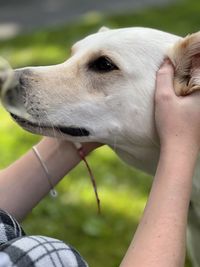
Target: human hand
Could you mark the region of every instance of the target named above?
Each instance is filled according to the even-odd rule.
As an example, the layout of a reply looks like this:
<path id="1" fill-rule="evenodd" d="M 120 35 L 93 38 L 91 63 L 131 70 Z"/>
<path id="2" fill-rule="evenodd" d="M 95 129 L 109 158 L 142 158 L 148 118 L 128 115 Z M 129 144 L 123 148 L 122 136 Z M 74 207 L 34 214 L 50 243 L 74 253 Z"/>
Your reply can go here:
<path id="1" fill-rule="evenodd" d="M 74 143 L 70 141 L 61 139 L 54 138 L 48 137 L 43 137 L 42 142 L 43 143 L 47 143 L 49 147 L 49 142 L 52 146 L 53 142 L 56 145 L 57 149 L 61 155 L 65 156 L 65 155 L 70 147 L 71 150 L 73 147 L 75 151 L 76 149 L 76 147 Z M 97 148 L 103 145 L 103 144 L 95 142 L 86 142 L 84 143 L 80 143 L 82 147 L 82 150 L 85 156 L 86 156 L 91 152 Z M 78 152 L 78 147 L 77 150 Z"/>
<path id="2" fill-rule="evenodd" d="M 83 142 L 81 151 L 79 152 L 75 145 L 71 142 L 66 140 L 49 137 L 44 137 L 35 147 L 51 175 L 52 179 L 52 184 L 54 185 L 62 178 L 72 169 L 86 156 L 93 150 L 101 145 L 101 144 L 93 142 L 94 143 L 84 143 Z"/>
<path id="3" fill-rule="evenodd" d="M 158 134 L 160 138 L 161 147 L 170 144 L 175 145 L 188 146 L 195 150 L 199 150 L 200 146 L 200 92 L 195 92 L 190 95 L 186 96 L 176 96 L 174 89 L 173 82 L 174 70 L 171 63 L 167 58 L 157 73 L 156 89 L 155 96 L 155 118 Z"/>
<path id="4" fill-rule="evenodd" d="M 103 145 L 103 144 L 95 142 L 89 142 L 87 143 L 81 143 L 84 154 L 87 155 L 92 151 L 99 147 Z"/>

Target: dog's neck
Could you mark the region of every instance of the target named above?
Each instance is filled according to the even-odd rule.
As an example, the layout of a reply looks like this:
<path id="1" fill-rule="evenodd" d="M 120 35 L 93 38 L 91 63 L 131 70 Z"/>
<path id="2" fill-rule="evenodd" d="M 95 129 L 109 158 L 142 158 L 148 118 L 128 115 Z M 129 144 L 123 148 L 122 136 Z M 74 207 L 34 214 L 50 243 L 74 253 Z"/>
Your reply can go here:
<path id="1" fill-rule="evenodd" d="M 120 158 L 130 165 L 140 169 L 141 170 L 153 175 L 154 173 L 155 175 L 156 167 L 158 162 L 160 150 L 159 145 L 153 142 L 152 141 L 147 144 L 142 145 L 138 145 L 133 143 L 130 142 L 132 141 L 127 141 L 126 143 L 122 144 L 117 143 L 115 144 L 109 144 L 109 145 L 116 153 Z"/>

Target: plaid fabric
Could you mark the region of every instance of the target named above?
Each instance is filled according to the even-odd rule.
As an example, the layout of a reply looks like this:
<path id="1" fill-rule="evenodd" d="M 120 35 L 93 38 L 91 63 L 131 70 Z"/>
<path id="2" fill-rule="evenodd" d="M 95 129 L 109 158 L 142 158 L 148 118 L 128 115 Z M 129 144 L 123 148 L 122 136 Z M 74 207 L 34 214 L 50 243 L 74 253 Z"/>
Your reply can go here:
<path id="1" fill-rule="evenodd" d="M 84 261 L 80 255 L 75 249 L 61 241 L 53 238 L 42 236 L 26 236 L 23 230 L 16 220 L 9 214 L 7 212 L 0 210 L 0 267 L 30 267 L 28 266 L 37 267 L 88 267 L 87 263 Z"/>

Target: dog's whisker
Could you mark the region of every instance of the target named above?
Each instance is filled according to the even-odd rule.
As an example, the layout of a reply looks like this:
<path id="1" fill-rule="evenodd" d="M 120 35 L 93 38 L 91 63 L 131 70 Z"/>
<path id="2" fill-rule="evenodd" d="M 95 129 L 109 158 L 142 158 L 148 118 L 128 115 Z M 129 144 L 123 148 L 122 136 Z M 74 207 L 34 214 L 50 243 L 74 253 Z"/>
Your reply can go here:
<path id="1" fill-rule="evenodd" d="M 47 113 L 48 112 L 44 111 L 46 115 L 46 119 L 47 119 L 53 131 L 54 138 L 57 140 L 58 138 L 56 134 L 56 130 L 57 131 L 61 134 L 61 133 L 57 127 L 55 127 L 49 118 Z"/>
<path id="2" fill-rule="evenodd" d="M 114 136 L 113 149 L 116 154 L 117 151 L 117 136 L 115 134 Z"/>
<path id="3" fill-rule="evenodd" d="M 40 120 L 40 115 L 38 113 L 38 121 L 39 127 L 39 131 L 42 135 L 42 130 Z"/>
<path id="4" fill-rule="evenodd" d="M 37 113 L 38 117 L 39 131 L 42 135 L 43 132 L 41 125 L 40 116 L 40 115 L 41 114 Z"/>
<path id="5" fill-rule="evenodd" d="M 54 126 L 50 119 L 49 118 L 47 113 L 45 110 L 46 117 L 48 121 L 49 122 L 51 127 L 53 131 L 54 138 L 57 144 L 59 145 L 59 139 L 57 135 L 56 134 L 56 130 L 63 138 L 63 135 L 61 131 L 60 131 L 58 127 Z M 59 153 L 59 150 L 58 151 Z"/>

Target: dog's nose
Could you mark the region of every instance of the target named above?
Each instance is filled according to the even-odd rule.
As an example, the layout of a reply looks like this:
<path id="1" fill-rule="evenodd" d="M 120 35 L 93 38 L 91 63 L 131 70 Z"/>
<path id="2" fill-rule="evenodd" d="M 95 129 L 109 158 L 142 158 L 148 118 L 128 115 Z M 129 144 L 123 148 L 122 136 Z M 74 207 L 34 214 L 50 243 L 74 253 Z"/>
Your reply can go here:
<path id="1" fill-rule="evenodd" d="M 0 57 L 0 92 L 2 88 L 12 71 L 10 66 L 7 61 Z"/>
<path id="2" fill-rule="evenodd" d="M 0 92 L 6 80 L 7 74 L 5 72 L 1 72 L 0 75 Z"/>
<path id="3" fill-rule="evenodd" d="M 2 103 L 7 110 L 9 112 L 24 118 L 26 118 L 28 114 L 27 113 L 25 106 L 26 93 L 24 88 L 21 83 L 21 78 L 22 73 L 20 70 L 16 70 L 11 73 L 9 72 L 5 73 L 1 75 L 0 76 L 1 92 L 1 97 Z"/>

